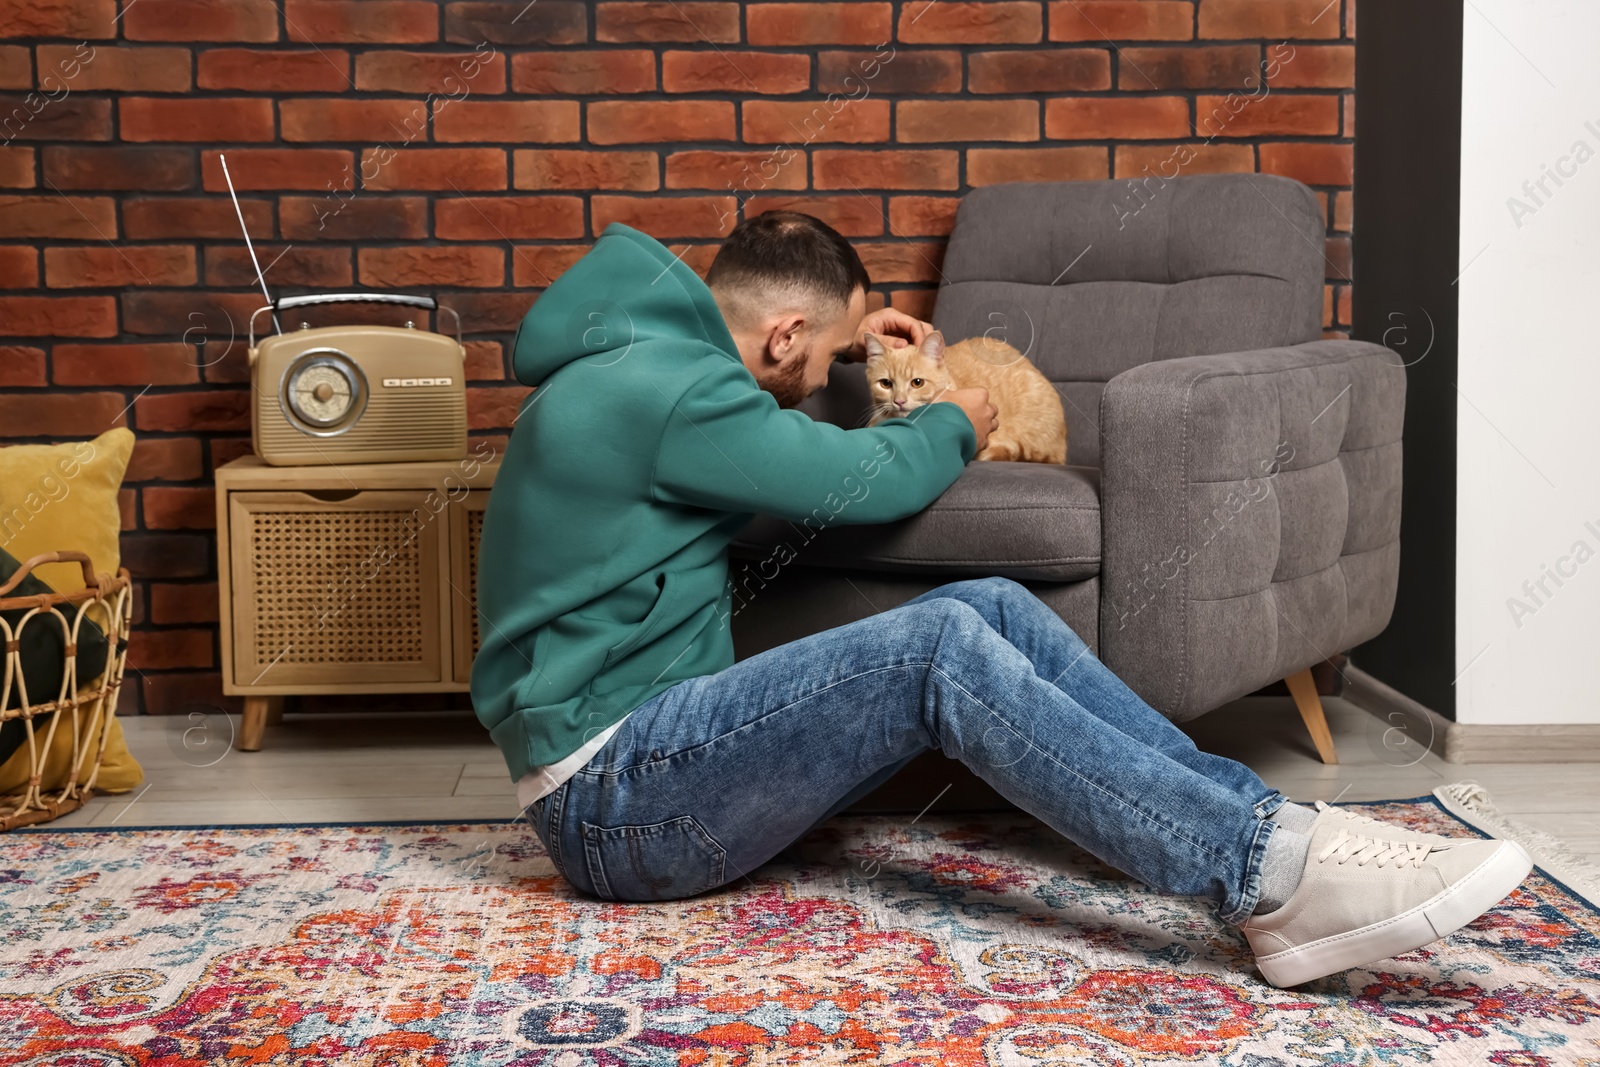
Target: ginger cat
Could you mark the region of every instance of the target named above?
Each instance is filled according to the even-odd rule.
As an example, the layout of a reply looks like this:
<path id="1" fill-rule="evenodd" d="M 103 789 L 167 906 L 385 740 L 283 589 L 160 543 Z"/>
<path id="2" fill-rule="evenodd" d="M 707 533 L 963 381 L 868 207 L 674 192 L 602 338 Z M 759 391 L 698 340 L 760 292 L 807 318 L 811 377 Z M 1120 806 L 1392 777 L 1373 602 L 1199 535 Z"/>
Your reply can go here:
<path id="1" fill-rule="evenodd" d="M 912 409 L 936 401 L 947 388 L 985 387 L 998 413 L 998 428 L 988 437 L 987 446 L 976 454 L 976 460 L 1005 460 L 1065 464 L 1067 454 L 1067 432 L 1062 401 L 1056 389 L 1023 353 L 1007 343 L 981 337 L 946 346 L 942 333 L 932 332 L 920 346 L 889 347 L 881 337 L 868 333 L 865 342 L 868 358 L 866 372 L 873 404 L 868 425 L 908 414 Z"/>

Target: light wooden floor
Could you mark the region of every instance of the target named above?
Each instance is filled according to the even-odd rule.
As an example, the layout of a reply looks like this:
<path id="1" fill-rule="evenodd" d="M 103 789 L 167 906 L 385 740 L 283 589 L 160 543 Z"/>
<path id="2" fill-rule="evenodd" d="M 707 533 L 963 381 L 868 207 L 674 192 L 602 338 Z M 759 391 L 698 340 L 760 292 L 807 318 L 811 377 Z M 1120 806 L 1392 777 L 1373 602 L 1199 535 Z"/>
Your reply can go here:
<path id="1" fill-rule="evenodd" d="M 146 770 L 146 783 L 125 796 L 102 796 L 52 826 L 127 826 L 508 818 L 517 814 L 513 792 L 500 756 L 469 712 L 292 716 L 268 730 L 265 749 L 249 754 L 231 745 L 238 718 L 138 717 L 123 720 L 131 748 Z M 1592 859 L 1600 860 L 1600 777 L 1593 764 L 1451 765 L 1426 749 L 1427 740 L 1385 735 L 1387 723 L 1337 698 L 1325 701 L 1341 764 L 1322 766 L 1288 698 L 1250 698 L 1230 704 L 1186 726 L 1201 747 L 1240 760 L 1295 800 L 1375 800 L 1420 796 L 1449 781 L 1474 780 L 1486 786 L 1499 808 L 1519 821 L 1554 834 Z M 992 806 L 996 798 L 959 765 L 931 754 L 916 777 L 892 782 L 862 804 L 872 810 L 918 811 L 934 801 L 934 810 Z"/>

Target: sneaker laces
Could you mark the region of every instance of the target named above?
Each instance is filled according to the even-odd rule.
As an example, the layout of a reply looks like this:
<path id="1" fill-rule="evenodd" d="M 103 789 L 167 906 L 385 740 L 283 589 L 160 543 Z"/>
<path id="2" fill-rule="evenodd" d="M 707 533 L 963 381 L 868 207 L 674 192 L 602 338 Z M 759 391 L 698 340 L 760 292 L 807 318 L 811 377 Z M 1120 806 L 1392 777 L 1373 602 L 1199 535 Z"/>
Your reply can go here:
<path id="1" fill-rule="evenodd" d="M 1443 835 L 1422 831 L 1411 830 L 1403 826 L 1362 815 L 1345 808 L 1334 808 L 1334 806 L 1319 800 L 1315 805 L 1318 812 L 1329 810 L 1337 810 L 1347 819 L 1363 826 L 1370 826 L 1385 833 L 1394 834 L 1411 834 L 1426 839 L 1444 840 Z"/>
<path id="2" fill-rule="evenodd" d="M 1354 858 L 1360 867 L 1374 860 L 1380 868 L 1392 862 L 1399 868 L 1408 864 L 1421 869 L 1424 860 L 1432 850 L 1431 844 L 1425 841 L 1407 841 L 1385 840 L 1352 833 L 1347 829 L 1340 829 L 1334 837 L 1317 855 L 1318 862 L 1325 862 L 1333 857 L 1341 865 Z"/>

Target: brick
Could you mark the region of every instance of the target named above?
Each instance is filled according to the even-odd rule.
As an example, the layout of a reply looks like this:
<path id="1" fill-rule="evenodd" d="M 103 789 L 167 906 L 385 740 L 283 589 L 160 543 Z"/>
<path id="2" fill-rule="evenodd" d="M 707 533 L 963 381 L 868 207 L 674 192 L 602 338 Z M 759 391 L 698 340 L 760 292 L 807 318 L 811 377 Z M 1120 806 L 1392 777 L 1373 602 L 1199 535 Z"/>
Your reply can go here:
<path id="1" fill-rule="evenodd" d="M 1348 326 L 1353 325 L 1353 288 L 1349 286 L 1339 286 L 1337 294 L 1337 322 L 1341 325 Z"/>
<path id="2" fill-rule="evenodd" d="M 901 196 L 890 198 L 889 205 L 890 232 L 896 236 L 947 236 L 952 229 L 960 200 L 954 197 Z"/>
<path id="3" fill-rule="evenodd" d="M 91 240 L 110 240 L 117 236 L 114 201 L 104 197 L 70 197 L 62 195 L 0 195 L 0 238 L 38 237 Z"/>
<path id="4" fill-rule="evenodd" d="M 747 40 L 752 45 L 790 47 L 819 44 L 878 45 L 891 41 L 893 29 L 892 4 L 872 2 L 839 2 L 835 3 L 756 3 L 747 5 L 745 12 Z"/>
<path id="5" fill-rule="evenodd" d="M 155 240 L 171 238 L 239 237 L 240 231 L 238 219 L 230 199 L 224 198 L 179 198 L 133 199 L 123 202 L 123 219 L 126 237 L 133 240 Z M 240 207 L 252 238 L 261 239 L 272 235 L 271 205 L 265 202 L 249 198 L 241 198 Z"/>
<path id="6" fill-rule="evenodd" d="M 889 140 L 890 105 L 887 101 L 843 98 L 830 101 L 783 102 L 771 101 L 746 101 L 742 104 L 743 138 L 748 143 L 803 145 L 813 143 L 875 143 Z"/>
<path id="7" fill-rule="evenodd" d="M 1156 177 L 1169 179 L 1185 175 L 1223 173 L 1250 173 L 1256 170 L 1254 151 L 1247 145 L 1185 143 L 1176 145 L 1119 145 L 1115 147 L 1114 178 Z"/>
<path id="8" fill-rule="evenodd" d="M 1170 89 L 1236 89 L 1243 92 L 1258 91 L 1262 73 L 1260 44 L 1193 47 L 1136 47 L 1120 49 L 1118 53 L 1118 85 L 1120 89 L 1134 91 Z"/>
<path id="9" fill-rule="evenodd" d="M 896 104 L 896 140 L 903 142 L 998 141 L 1038 141 L 1040 126 L 1039 103 L 1032 100 L 955 100 L 951 101 L 903 101 Z"/>
<path id="10" fill-rule="evenodd" d="M 651 191 L 659 188 L 659 159 L 655 152 L 634 151 L 528 150 L 518 149 L 513 152 L 514 187 L 520 189 L 617 189 L 639 191 Z"/>
<path id="11" fill-rule="evenodd" d="M 118 501 L 120 516 L 120 530 L 125 531 L 137 529 L 138 525 L 137 510 L 138 491 L 134 489 L 125 487 L 118 490 Z M 142 609 L 136 608 L 136 614 L 142 614 Z"/>
<path id="12" fill-rule="evenodd" d="M 212 487 L 149 486 L 140 490 L 145 527 L 149 529 L 214 529 L 216 525 L 215 516 L 215 493 Z"/>
<path id="13" fill-rule="evenodd" d="M 923 94 L 959 92 L 962 82 L 961 54 L 955 51 L 907 50 L 887 54 L 864 51 L 826 51 L 818 54 L 817 87 L 819 92 L 859 96 L 870 94 Z"/>
<path id="14" fill-rule="evenodd" d="M 938 2 L 912 2 L 902 6 L 897 38 L 905 43 L 920 44 L 956 43 L 961 44 L 1034 43 L 1042 40 L 1043 13 L 1040 3 L 1014 0 L 993 0 L 977 3 L 958 0 L 938 0 Z"/>
<path id="15" fill-rule="evenodd" d="M 616 2 L 599 4 L 596 16 L 596 40 L 604 42 L 684 42 L 735 43 L 739 41 L 739 4 L 723 2 L 693 2 Z"/>
<path id="16" fill-rule="evenodd" d="M 374 99 L 368 100 L 335 99 L 297 99 L 281 101 L 279 109 L 283 140 L 303 142 L 375 143 L 400 144 L 427 139 L 427 105 L 421 100 Z"/>
<path id="17" fill-rule="evenodd" d="M 52 100 L 38 93 L 6 94 L 0 97 L 0 140 L 105 141 L 111 138 L 111 101 L 71 95 Z"/>
<path id="18" fill-rule="evenodd" d="M 141 533 L 122 537 L 121 546 L 122 564 L 141 579 L 205 577 L 209 570 L 211 540 L 201 535 Z"/>
<path id="19" fill-rule="evenodd" d="M 46 279 L 51 288 L 110 288 L 139 285 L 191 285 L 197 282 L 195 254 L 192 246 L 130 246 L 51 248 L 45 250 Z"/>
<path id="20" fill-rule="evenodd" d="M 213 99 L 177 99 L 125 97 L 118 101 L 121 138 L 126 141 L 165 141 L 210 142 L 216 140 L 220 131 L 226 131 L 227 140 L 237 142 L 274 141 L 272 102 L 266 99 L 217 98 Z M 329 106 L 335 102 L 318 102 Z"/>
<path id="21" fill-rule="evenodd" d="M 1057 49 L 1035 51 L 976 52 L 970 55 L 968 61 L 968 89 L 975 93 L 1019 93 L 1093 91 L 1111 88 L 1110 52 L 1100 49 Z"/>
<path id="22" fill-rule="evenodd" d="M 43 349 L 22 345 L 0 345 L 0 387 L 10 388 L 41 387 L 47 384 L 45 366 L 45 355 Z"/>
<path id="23" fill-rule="evenodd" d="M 483 190 L 507 188 L 507 161 L 504 149 L 478 148 L 452 148 L 448 149 L 406 148 L 395 150 L 380 148 L 364 150 L 362 160 L 362 170 L 365 188 L 375 190 Z"/>
<path id="24" fill-rule="evenodd" d="M 216 470 L 237 458 L 254 454 L 250 439 L 246 437 L 211 437 L 208 441 L 212 469 Z"/>
<path id="25" fill-rule="evenodd" d="M 1334 215 L 1333 230 L 1343 232 L 1350 232 L 1353 228 L 1353 195 L 1348 192 L 1339 192 L 1334 195 Z"/>
<path id="26" fill-rule="evenodd" d="M 226 293 L 189 288 L 172 290 L 142 289 L 124 291 L 120 296 L 124 333 L 159 337 L 163 340 L 180 338 L 197 347 L 203 343 L 216 349 L 196 355 L 196 362 L 213 363 L 228 357 L 216 354 L 216 350 L 227 350 L 230 338 L 244 337 L 250 315 L 262 305 L 260 290 Z M 242 345 L 238 345 L 232 356 L 243 362 Z M 175 430 L 183 427 L 161 427 Z"/>
<path id="27" fill-rule="evenodd" d="M 165 625 L 192 623 L 216 623 L 219 616 L 219 591 L 216 582 L 188 583 L 153 582 L 150 586 L 150 616 L 152 622 Z"/>
<path id="28" fill-rule="evenodd" d="M 1340 31 L 1338 5 L 1324 0 L 1199 0 L 1199 35 L 1204 38 L 1269 38 L 1275 40 L 1317 38 L 1338 38 Z"/>
<path id="29" fill-rule="evenodd" d="M 1269 54 L 1269 58 L 1277 61 L 1276 75 L 1269 80 L 1273 88 L 1355 88 L 1355 49 L 1353 45 L 1334 45 L 1326 46 L 1298 45 L 1293 51 Z"/>
<path id="30" fill-rule="evenodd" d="M 204 474 L 200 441 L 196 438 L 172 438 L 145 436 L 136 439 L 125 478 L 129 482 L 160 481 L 190 481 L 200 479 Z M 169 358 L 187 362 L 191 356 L 187 346 L 177 345 L 171 347 L 185 349 L 180 353 L 172 353 Z M 55 349 L 56 365 L 59 373 L 61 346 Z M 183 619 L 159 619 L 155 621 L 195 621 Z M 145 347 L 169 347 L 163 346 L 140 346 Z"/>
<path id="31" fill-rule="evenodd" d="M 518 384 L 490 387 L 468 388 L 467 393 L 468 427 L 475 430 L 512 427 L 521 411 L 523 401 L 534 390 Z"/>
<path id="32" fill-rule="evenodd" d="M 1122 140 L 1182 137 L 1189 135 L 1188 104 L 1183 97 L 1093 97 L 1057 99 L 1046 102 L 1045 119 L 1046 136 L 1055 139 L 1082 140 Z"/>
<path id="33" fill-rule="evenodd" d="M 931 321 L 937 297 L 937 289 L 918 289 L 916 290 L 898 290 L 890 294 L 889 304 L 893 307 L 923 321 Z"/>
<path id="34" fill-rule="evenodd" d="M 1342 103 L 1342 136 L 1352 139 L 1355 135 L 1355 119 L 1356 111 L 1354 94 L 1345 94 Z"/>
<path id="35" fill-rule="evenodd" d="M 503 346 L 497 341 L 468 341 L 465 345 L 464 373 L 467 378 L 473 380 L 506 380 L 506 372 Z"/>
<path id="36" fill-rule="evenodd" d="M 95 147 L 79 146 L 46 146 L 42 154 L 45 179 L 54 188 L 64 190 L 121 190 L 174 191 L 188 189 L 194 185 L 195 171 L 192 151 L 188 149 L 120 146 Z"/>
<path id="37" fill-rule="evenodd" d="M 42 89 L 52 89 L 45 79 L 57 79 L 73 91 L 183 92 L 190 89 L 190 53 L 185 48 L 135 47 L 103 47 L 95 50 L 92 59 L 84 60 L 80 45 L 40 45 L 36 49 Z"/>
<path id="38" fill-rule="evenodd" d="M 243 388 L 224 391 L 195 391 L 166 394 L 145 394 L 134 401 L 135 423 L 140 431 L 225 432 L 248 431 L 250 426 L 250 393 Z"/>
<path id="39" fill-rule="evenodd" d="M 308 51 L 274 51 L 237 48 L 213 48 L 202 51 L 198 57 L 197 86 L 207 89 L 267 92 L 340 92 L 350 88 L 350 60 L 347 52 L 336 49 L 319 49 Z"/>
<path id="40" fill-rule="evenodd" d="M 503 54 L 474 52 L 442 53 L 384 50 L 357 55 L 354 82 L 358 90 L 396 92 L 413 94 L 436 93 L 458 96 L 465 94 L 500 94 L 506 90 L 506 60 Z"/>
<path id="41" fill-rule="evenodd" d="M 38 253 L 32 246 L 0 246 L 0 289 L 12 289 L 17 290 L 37 288 L 39 279 L 38 264 Z"/>
<path id="42" fill-rule="evenodd" d="M 31 50 L 23 45 L 0 45 L 0 89 L 33 89 L 35 85 Z"/>
<path id="43" fill-rule="evenodd" d="M 618 50 L 614 51 L 546 51 L 524 52 L 514 55 L 511 62 L 511 84 L 515 92 L 539 95 L 625 94 L 653 91 L 656 87 L 655 58 L 652 52 L 641 50 Z"/>
<path id="44" fill-rule="evenodd" d="M 648 143 L 667 141 L 728 141 L 734 139 L 734 112 L 732 103 L 717 101 L 607 101 L 588 104 L 587 129 L 589 140 L 596 144 Z"/>
<path id="45" fill-rule="evenodd" d="M 1309 185 L 1350 186 L 1353 178 L 1353 146 L 1345 144 L 1283 143 L 1265 143 L 1260 146 L 1260 171 L 1293 178 Z"/>
<path id="46" fill-rule="evenodd" d="M 483 42 L 514 46 L 579 44 L 587 40 L 587 16 L 584 4 L 575 0 L 541 0 L 533 5 L 524 0 L 510 0 L 510 2 L 450 2 L 445 5 L 445 39 L 449 42 L 476 46 Z"/>
<path id="47" fill-rule="evenodd" d="M 734 225 L 737 202 L 732 196 L 664 197 L 631 197 L 595 194 L 591 201 L 594 232 L 599 233 L 612 222 L 621 222 L 659 238 L 706 237 L 723 237 Z"/>
<path id="48" fill-rule="evenodd" d="M 1204 137 L 1251 137 L 1275 134 L 1286 134 L 1306 136 L 1335 135 L 1339 132 L 1338 98 L 1334 96 L 1300 95 L 1269 95 L 1231 94 L 1227 97 L 1201 96 L 1196 101 L 1197 134 Z"/>
<path id="49" fill-rule="evenodd" d="M 891 282 L 930 282 L 940 280 L 939 265 L 942 261 L 945 247 L 944 242 L 859 243 L 854 245 L 875 284 Z"/>
<path id="50" fill-rule="evenodd" d="M 662 56 L 662 89 L 668 93 L 694 93 L 699 92 L 785 94 L 805 91 L 810 85 L 810 58 L 802 54 L 740 52 L 733 55 L 701 52 L 669 51 Z"/>
<path id="51" fill-rule="evenodd" d="M 16 38 L 43 37 L 63 37 L 77 39 L 104 39 L 115 37 L 118 12 L 118 0 L 0 0 L 0 26 L 4 26 L 6 36 Z"/>
<path id="52" fill-rule="evenodd" d="M 362 195 L 358 197 L 286 197 L 279 201 L 279 216 L 282 236 L 288 240 L 354 240 L 413 239 L 427 236 L 425 199 L 418 197 Z"/>
<path id="53" fill-rule="evenodd" d="M 358 43 L 414 43 L 430 42 L 438 40 L 439 6 L 426 0 L 284 0 L 285 24 L 289 40 L 303 42 Z"/>
<path id="54" fill-rule="evenodd" d="M 140 0 L 124 7 L 122 21 L 123 33 L 130 40 L 222 42 L 227 41 L 269 42 L 278 40 L 278 24 L 276 7 L 272 0 Z"/>
<path id="55" fill-rule="evenodd" d="M 0 147 L 0 188 L 32 188 L 36 186 L 35 176 L 35 150 L 30 147 Z"/>
<path id="56" fill-rule="evenodd" d="M 519 287 L 544 287 L 550 284 L 593 247 L 586 245 L 527 245 L 515 246 L 513 250 L 513 284 Z"/>
<path id="57" fill-rule="evenodd" d="M 116 301 L 110 296 L 80 296 L 58 297 L 32 296 L 0 296 L 0 322 L 4 322 L 7 334 L 14 336 L 110 337 L 116 334 Z"/>
<path id="58" fill-rule="evenodd" d="M 185 385 L 199 383 L 199 373 L 191 346 L 177 342 L 140 344 L 57 344 L 52 351 L 53 384 L 73 386 L 108 386 Z"/>
<path id="59" fill-rule="evenodd" d="M 255 250 L 264 270 L 267 284 L 273 287 L 289 285 L 319 288 L 347 287 L 353 280 L 350 248 L 331 245 L 301 246 L 285 246 L 257 244 Z M 256 269 L 247 249 L 242 244 L 235 246 L 209 247 L 206 251 L 206 284 L 212 286 L 257 287 Z"/>
<path id="60" fill-rule="evenodd" d="M 847 237 L 878 236 L 885 232 L 885 216 L 879 197 L 853 194 L 842 196 L 763 196 L 751 198 L 744 205 L 744 218 L 752 218 L 769 210 L 797 211 L 819 218 Z"/>
<path id="61" fill-rule="evenodd" d="M 461 286 L 472 287 L 500 286 L 505 282 L 505 255 L 501 248 L 478 246 L 448 247 L 364 248 L 358 252 L 359 271 L 362 284 L 402 288 L 409 287 Z"/>
<path id="62" fill-rule="evenodd" d="M 958 188 L 958 152 L 942 150 L 896 150 L 880 151 L 820 150 L 813 154 L 813 187 L 819 189 L 861 188 L 924 190 Z"/>
<path id="63" fill-rule="evenodd" d="M 487 142 L 558 143 L 579 141 L 580 121 L 580 105 L 573 101 L 520 101 L 514 102 L 459 100 L 443 100 L 434 103 L 434 140 L 441 142 Z"/>
<path id="64" fill-rule="evenodd" d="M 140 671 L 192 667 L 212 667 L 212 631 L 208 629 L 154 630 L 135 629 L 129 636 L 127 655 L 129 665 L 137 667 Z"/>
<path id="65" fill-rule="evenodd" d="M 1190 40 L 1194 34 L 1194 7 L 1186 0 L 1053 0 L 1048 5 L 1049 41 L 1091 41 Z"/>
<path id="66" fill-rule="evenodd" d="M 524 196 L 520 197 L 470 197 L 442 199 L 435 202 L 435 236 L 449 240 L 474 240 L 549 239 L 578 238 L 584 235 L 583 201 L 577 196 Z"/>
<path id="67" fill-rule="evenodd" d="M 234 737 L 232 724 L 221 721 L 220 713 L 239 714 L 242 709 L 242 697 L 222 695 L 220 675 L 215 672 L 185 672 L 181 673 L 140 673 L 137 688 L 129 687 L 142 700 L 144 713 L 151 715 L 188 715 L 197 711 L 207 717 L 193 722 L 207 730 L 206 738 L 214 738 L 219 747 L 227 745 Z"/>
<path id="68" fill-rule="evenodd" d="M 343 149 L 268 148 L 264 149 L 230 149 L 225 153 L 229 159 L 229 171 L 236 190 L 322 190 L 332 188 L 346 190 L 353 179 L 355 158 L 352 152 Z M 201 156 L 203 188 L 209 192 L 226 194 L 228 188 L 217 151 L 204 151 Z"/>
<path id="69" fill-rule="evenodd" d="M 797 153 L 786 165 L 780 165 L 780 154 L 774 151 L 731 152 L 690 151 L 670 154 L 666 161 L 666 186 L 673 189 L 730 189 L 739 195 L 764 190 L 797 190 L 806 188 L 807 180 L 805 159 Z"/>
<path id="70" fill-rule="evenodd" d="M 0 393 L 0 437 L 94 437 L 114 426 L 126 425 L 126 414 L 122 411 L 128 402 L 120 392 L 66 393 Z"/>
<path id="71" fill-rule="evenodd" d="M 1351 274 L 1351 239 L 1347 237 L 1330 237 L 1325 240 L 1325 257 L 1326 277 L 1331 280 L 1349 281 Z"/>
<path id="72" fill-rule="evenodd" d="M 1356 34 L 1356 0 L 1345 0 L 1345 13 L 1344 36 L 1348 38 L 1354 38 Z"/>

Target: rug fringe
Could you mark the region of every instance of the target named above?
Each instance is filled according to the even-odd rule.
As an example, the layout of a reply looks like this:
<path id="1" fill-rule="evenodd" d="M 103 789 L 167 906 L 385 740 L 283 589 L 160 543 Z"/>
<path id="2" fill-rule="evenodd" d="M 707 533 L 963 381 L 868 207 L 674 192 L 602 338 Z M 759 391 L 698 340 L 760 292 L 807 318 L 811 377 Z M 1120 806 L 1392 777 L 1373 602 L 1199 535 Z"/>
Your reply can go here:
<path id="1" fill-rule="evenodd" d="M 1600 907 L 1600 866 L 1548 833 L 1527 826 L 1501 813 L 1484 786 L 1474 781 L 1463 781 L 1440 786 L 1432 793 L 1449 812 L 1498 839 L 1514 841 L 1524 847 L 1534 859 L 1535 864 L 1595 907 Z"/>

